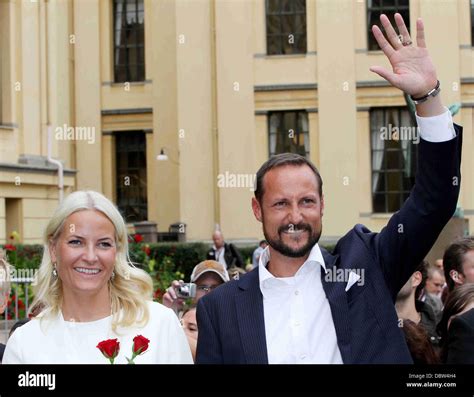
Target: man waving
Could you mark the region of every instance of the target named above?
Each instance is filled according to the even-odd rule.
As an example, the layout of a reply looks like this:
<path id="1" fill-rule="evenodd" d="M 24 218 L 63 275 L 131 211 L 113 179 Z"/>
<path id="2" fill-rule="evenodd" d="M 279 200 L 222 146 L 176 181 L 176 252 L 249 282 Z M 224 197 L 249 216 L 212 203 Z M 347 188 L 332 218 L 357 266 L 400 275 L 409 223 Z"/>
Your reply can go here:
<path id="1" fill-rule="evenodd" d="M 398 324 L 394 301 L 398 292 L 433 245 L 439 234 L 454 212 L 459 194 L 462 128 L 453 124 L 449 110 L 442 105 L 439 94 L 440 86 L 435 68 L 426 49 L 422 19 L 417 20 L 417 46 L 412 42 L 401 15 L 394 14 L 400 35 L 397 34 L 386 16 L 382 14 L 381 19 L 389 41 L 375 25 L 372 31 L 380 47 L 391 63 L 392 72 L 376 65 L 369 69 L 411 96 L 415 103 L 421 138 L 416 183 L 403 207 L 394 214 L 380 233 L 373 233 L 362 225 L 357 225 L 340 239 L 332 254 L 319 247 L 324 209 L 322 178 L 315 166 L 306 158 L 288 153 L 271 157 L 257 172 L 255 196 L 252 200 L 252 208 L 256 218 L 262 223 L 264 235 L 270 246 L 261 254 L 258 268 L 239 280 L 228 283 L 200 300 L 197 313 L 199 332 L 196 363 L 236 364 L 283 363 L 412 363 L 411 357 Z"/>

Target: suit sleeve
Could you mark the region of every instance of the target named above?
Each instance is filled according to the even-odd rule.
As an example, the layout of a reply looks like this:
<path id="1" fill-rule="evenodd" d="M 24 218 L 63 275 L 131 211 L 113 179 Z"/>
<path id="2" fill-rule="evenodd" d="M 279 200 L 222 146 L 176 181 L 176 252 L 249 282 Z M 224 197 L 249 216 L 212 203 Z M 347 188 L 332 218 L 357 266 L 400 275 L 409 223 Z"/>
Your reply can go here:
<path id="1" fill-rule="evenodd" d="M 448 335 L 448 345 L 447 364 L 474 364 L 474 312 L 468 317 L 461 315 L 453 320 L 450 325 Z"/>
<path id="2" fill-rule="evenodd" d="M 220 340 L 215 330 L 208 312 L 207 302 L 206 301 L 207 297 L 204 297 L 199 300 L 197 307 L 197 312 L 198 338 L 196 354 L 196 364 L 223 364 L 222 351 Z"/>
<path id="3" fill-rule="evenodd" d="M 398 292 L 413 272 L 416 267 L 424 258 L 435 242 L 438 236 L 455 211 L 460 188 L 460 172 L 462 137 L 462 127 L 455 125 L 456 137 L 446 142 L 429 142 L 421 139 L 418 150 L 418 164 L 415 184 L 408 198 L 400 210 L 392 216 L 387 225 L 380 233 L 374 235 L 370 243 L 375 252 L 376 260 L 381 266 L 387 285 L 394 301 Z"/>

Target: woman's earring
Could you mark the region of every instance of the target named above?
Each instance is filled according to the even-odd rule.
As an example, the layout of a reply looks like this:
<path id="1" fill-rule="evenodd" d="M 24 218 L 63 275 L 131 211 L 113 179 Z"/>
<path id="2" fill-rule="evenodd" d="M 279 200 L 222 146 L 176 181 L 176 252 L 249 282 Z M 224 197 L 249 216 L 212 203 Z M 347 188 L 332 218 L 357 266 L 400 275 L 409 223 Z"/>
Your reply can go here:
<path id="1" fill-rule="evenodd" d="M 111 274 L 110 280 L 113 281 L 115 277 L 115 271 L 113 270 Z"/>
<path id="2" fill-rule="evenodd" d="M 56 266 L 56 262 L 53 263 L 53 267 L 52 274 L 53 278 L 57 278 L 58 276 L 58 274 Z"/>

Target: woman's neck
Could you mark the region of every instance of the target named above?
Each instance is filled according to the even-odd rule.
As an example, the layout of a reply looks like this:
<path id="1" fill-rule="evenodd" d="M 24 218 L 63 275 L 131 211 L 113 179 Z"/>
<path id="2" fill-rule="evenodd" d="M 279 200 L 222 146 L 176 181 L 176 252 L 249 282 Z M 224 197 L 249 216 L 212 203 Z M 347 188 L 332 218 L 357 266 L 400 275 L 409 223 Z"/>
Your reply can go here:
<path id="1" fill-rule="evenodd" d="M 65 293 L 64 292 L 61 310 L 65 321 L 86 322 L 95 321 L 107 317 L 111 315 L 111 302 L 108 290 L 106 294 L 102 293 L 95 294 L 91 293 L 87 294 L 83 293 L 78 294 L 73 292 Z"/>

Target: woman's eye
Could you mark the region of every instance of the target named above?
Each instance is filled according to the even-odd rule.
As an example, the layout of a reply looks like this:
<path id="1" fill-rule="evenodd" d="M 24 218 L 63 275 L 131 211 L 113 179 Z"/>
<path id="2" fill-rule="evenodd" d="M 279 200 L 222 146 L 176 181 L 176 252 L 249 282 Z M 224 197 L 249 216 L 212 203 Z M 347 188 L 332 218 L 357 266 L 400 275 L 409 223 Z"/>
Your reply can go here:
<path id="1" fill-rule="evenodd" d="M 81 241 L 76 239 L 74 240 L 70 240 L 68 243 L 68 244 L 73 245 L 80 245 L 81 243 Z"/>
<path id="2" fill-rule="evenodd" d="M 112 247 L 112 244 L 109 242 L 100 242 L 99 245 L 103 248 L 108 248 Z"/>

